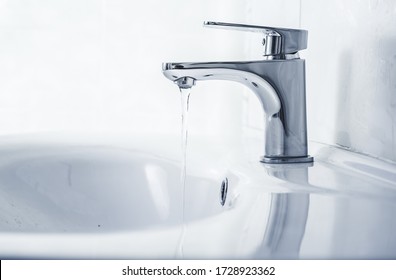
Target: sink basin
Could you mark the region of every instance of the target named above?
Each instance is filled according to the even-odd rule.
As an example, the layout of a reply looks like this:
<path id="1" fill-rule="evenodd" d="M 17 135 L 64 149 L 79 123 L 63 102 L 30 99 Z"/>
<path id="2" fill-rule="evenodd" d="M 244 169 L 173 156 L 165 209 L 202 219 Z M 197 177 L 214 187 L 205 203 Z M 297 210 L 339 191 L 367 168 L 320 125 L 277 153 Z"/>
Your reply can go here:
<path id="1" fill-rule="evenodd" d="M 314 164 L 265 165 L 244 151 L 233 157 L 221 157 L 214 146 L 198 141 L 190 143 L 185 189 L 180 182 L 180 155 L 178 143 L 172 138 L 160 137 L 76 137 L 37 135 L 4 137 L 0 144 L 0 258 L 9 258 L 90 258 L 120 259 L 129 258 L 179 258 L 320 259 L 396 259 L 396 169 L 395 164 L 319 143 L 310 143 L 310 149 L 315 159 Z M 225 180 L 229 186 L 225 190 Z"/>
<path id="2" fill-rule="evenodd" d="M 101 147 L 54 147 L 48 148 L 31 146 L 12 151 L 12 155 L 3 157 L 0 174 L 1 194 L 1 224 L 2 232 L 39 233 L 62 233 L 71 232 L 86 233 L 107 232 L 129 230 L 141 230 L 151 227 L 176 224 L 180 222 L 181 212 L 181 193 L 175 190 L 178 186 L 178 171 L 175 165 L 144 154 L 120 149 Z"/>

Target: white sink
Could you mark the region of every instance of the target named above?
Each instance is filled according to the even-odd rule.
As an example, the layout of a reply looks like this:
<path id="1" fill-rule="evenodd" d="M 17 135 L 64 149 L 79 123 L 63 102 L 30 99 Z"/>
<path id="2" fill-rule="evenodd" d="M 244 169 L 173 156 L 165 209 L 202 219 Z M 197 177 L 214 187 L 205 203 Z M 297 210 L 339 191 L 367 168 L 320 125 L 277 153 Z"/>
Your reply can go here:
<path id="1" fill-rule="evenodd" d="M 172 138 L 145 137 L 85 138 L 41 135 L 37 136 L 19 136 L 4 138 L 0 141 L 0 258 L 119 258 L 260 258 L 359 259 L 396 258 L 396 165 L 326 145 L 311 143 L 310 150 L 316 161 L 313 165 L 263 165 L 254 157 L 245 155 L 222 159 L 204 143 L 193 143 L 188 161 L 185 194 L 180 182 L 180 158 L 179 143 Z M 220 202 L 221 186 L 226 177 L 229 182 L 224 207 Z"/>

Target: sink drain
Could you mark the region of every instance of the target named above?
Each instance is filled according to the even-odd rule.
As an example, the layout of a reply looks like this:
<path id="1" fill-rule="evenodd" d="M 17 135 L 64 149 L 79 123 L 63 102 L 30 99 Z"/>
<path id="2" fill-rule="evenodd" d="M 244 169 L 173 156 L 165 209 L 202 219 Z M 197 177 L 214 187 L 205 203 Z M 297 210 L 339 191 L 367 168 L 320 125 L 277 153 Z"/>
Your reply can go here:
<path id="1" fill-rule="evenodd" d="M 223 207 L 226 201 L 228 188 L 228 180 L 226 177 L 222 182 L 220 190 L 220 203 Z"/>

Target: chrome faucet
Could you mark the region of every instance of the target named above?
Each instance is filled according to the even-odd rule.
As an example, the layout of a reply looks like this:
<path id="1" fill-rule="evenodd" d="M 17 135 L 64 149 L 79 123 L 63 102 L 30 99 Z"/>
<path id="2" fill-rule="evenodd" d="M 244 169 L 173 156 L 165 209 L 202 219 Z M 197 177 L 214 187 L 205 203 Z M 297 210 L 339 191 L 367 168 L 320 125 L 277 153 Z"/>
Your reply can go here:
<path id="1" fill-rule="evenodd" d="M 259 61 L 214 62 L 196 63 L 163 63 L 163 74 L 181 88 L 189 88 L 195 85 L 196 81 L 205 80 L 228 80 L 242 83 L 255 93 L 261 102 L 265 115 L 265 155 L 261 158 L 261 162 L 274 164 L 281 163 L 293 163 L 312 162 L 313 158 L 307 154 L 307 135 L 305 93 L 305 60 L 299 58 L 298 51 L 306 49 L 308 32 L 304 30 L 278 28 L 217 22 L 204 22 L 204 26 L 209 27 L 228 28 L 246 31 L 262 32 L 264 36 L 264 59 Z"/>

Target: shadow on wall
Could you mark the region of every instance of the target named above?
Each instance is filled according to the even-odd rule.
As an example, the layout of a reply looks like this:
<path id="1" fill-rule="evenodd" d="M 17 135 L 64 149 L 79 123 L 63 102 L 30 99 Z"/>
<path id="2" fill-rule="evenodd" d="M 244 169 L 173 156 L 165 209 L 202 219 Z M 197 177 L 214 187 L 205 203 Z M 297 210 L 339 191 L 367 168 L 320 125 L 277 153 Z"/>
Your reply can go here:
<path id="1" fill-rule="evenodd" d="M 396 38 L 382 38 L 375 41 L 374 45 L 365 47 L 359 50 L 348 49 L 342 52 L 339 57 L 338 76 L 338 84 L 337 97 L 338 103 L 335 123 L 337 132 L 335 136 L 336 144 L 379 157 L 391 160 L 396 162 L 396 56 Z M 354 44 L 355 48 L 360 44 Z"/>
<path id="2" fill-rule="evenodd" d="M 338 111 L 336 115 L 336 127 L 338 128 L 336 136 L 336 144 L 341 146 L 351 148 L 351 141 L 349 133 L 351 124 L 350 123 L 350 111 L 349 104 L 351 104 L 351 95 L 352 93 L 351 88 L 353 73 L 352 75 L 353 68 L 351 56 L 352 52 L 349 50 L 343 52 L 340 56 L 340 62 L 338 73 L 339 76 L 338 93 Z"/>

